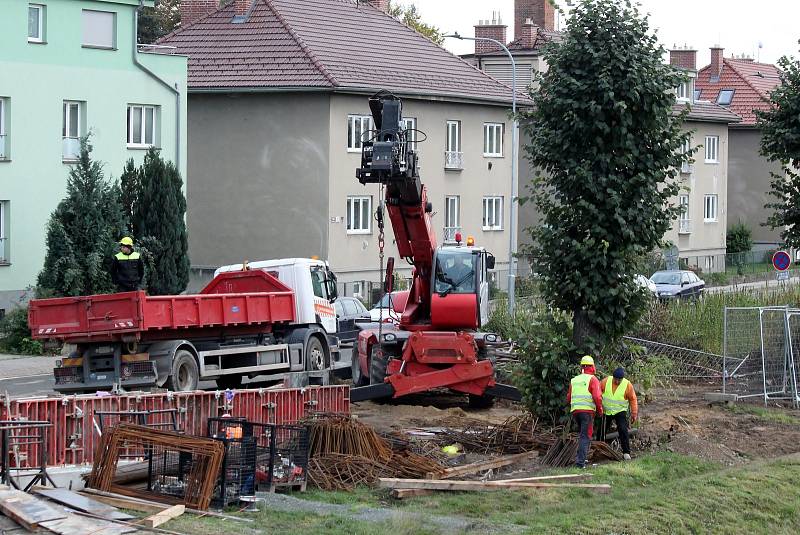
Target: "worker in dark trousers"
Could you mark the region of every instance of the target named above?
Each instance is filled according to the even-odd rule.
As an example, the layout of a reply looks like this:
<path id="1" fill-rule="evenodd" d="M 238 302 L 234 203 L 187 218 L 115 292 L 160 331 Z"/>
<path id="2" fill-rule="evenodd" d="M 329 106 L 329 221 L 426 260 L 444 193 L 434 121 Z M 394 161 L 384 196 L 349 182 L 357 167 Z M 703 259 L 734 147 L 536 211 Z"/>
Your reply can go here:
<path id="1" fill-rule="evenodd" d="M 120 250 L 114 257 L 112 261 L 111 274 L 112 280 L 120 292 L 134 291 L 139 289 L 143 279 L 144 273 L 144 269 L 143 262 L 138 252 L 134 251 L 134 245 L 133 240 L 129 237 L 125 237 L 120 240 Z"/>
<path id="2" fill-rule="evenodd" d="M 595 413 L 599 416 L 603 416 L 603 408 L 602 397 L 599 380 L 595 376 L 594 358 L 588 355 L 581 358 L 581 373 L 572 379 L 567 395 L 567 403 L 569 403 L 572 416 L 579 426 L 579 445 L 576 458 L 576 466 L 581 469 L 586 467 L 590 443 L 593 435 L 593 425 Z"/>
<path id="3" fill-rule="evenodd" d="M 634 388 L 631 382 L 625 378 L 624 368 L 620 367 L 613 372 L 613 378 L 605 377 L 601 383 L 602 401 L 605 415 L 603 431 L 603 437 L 608 433 L 611 423 L 615 422 L 619 436 L 624 460 L 631 460 L 630 449 L 628 414 L 630 414 L 630 424 L 636 423 L 638 416 L 638 404 Z"/>

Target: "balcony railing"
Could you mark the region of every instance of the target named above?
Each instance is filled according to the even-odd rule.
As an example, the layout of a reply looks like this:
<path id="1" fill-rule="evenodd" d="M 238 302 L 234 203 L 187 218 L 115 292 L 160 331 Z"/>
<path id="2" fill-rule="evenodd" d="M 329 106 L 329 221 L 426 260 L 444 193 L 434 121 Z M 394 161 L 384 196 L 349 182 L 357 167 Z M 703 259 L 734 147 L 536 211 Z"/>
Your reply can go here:
<path id="1" fill-rule="evenodd" d="M 694 166 L 688 162 L 683 162 L 681 166 L 681 171 L 680 169 L 681 174 L 686 174 L 690 175 L 692 174 L 694 170 Z"/>
<path id="2" fill-rule="evenodd" d="M 8 263 L 8 250 L 7 252 L 8 244 L 8 238 L 4 238 L 0 237 L 0 264 Z"/>
<path id="3" fill-rule="evenodd" d="M 6 137 L 8 137 L 4 134 L 0 134 L 0 159 L 4 159 L 7 157 L 6 154 Z"/>
<path id="4" fill-rule="evenodd" d="M 80 152 L 80 139 L 76 137 L 62 137 L 62 158 L 65 160 L 77 160 L 79 156 Z"/>
<path id="5" fill-rule="evenodd" d="M 679 222 L 678 234 L 690 234 L 692 231 L 691 220 L 687 219 L 680 219 Z"/>
<path id="6" fill-rule="evenodd" d="M 456 243 L 455 237 L 457 233 L 461 232 L 461 227 L 444 227 L 444 243 L 448 244 L 449 243 Z"/>
<path id="7" fill-rule="evenodd" d="M 454 151 L 445 151 L 445 169 L 458 170 L 463 169 L 463 153 Z"/>

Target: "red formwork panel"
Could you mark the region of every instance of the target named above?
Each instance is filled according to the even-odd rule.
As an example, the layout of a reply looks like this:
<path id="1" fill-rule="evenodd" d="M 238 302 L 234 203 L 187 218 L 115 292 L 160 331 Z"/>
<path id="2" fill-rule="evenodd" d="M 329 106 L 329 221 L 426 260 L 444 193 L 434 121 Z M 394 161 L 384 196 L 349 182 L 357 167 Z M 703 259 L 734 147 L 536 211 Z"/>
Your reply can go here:
<path id="1" fill-rule="evenodd" d="M 157 331 L 160 339 L 173 331 L 176 338 L 192 336 L 192 330 L 200 331 L 214 327 L 266 326 L 277 323 L 290 323 L 295 321 L 295 298 L 292 290 L 266 272 L 256 270 L 219 275 L 201 294 L 173 296 L 148 296 L 142 291 L 63 298 L 32 300 L 29 306 L 29 325 L 34 339 L 55 339 L 67 341 L 105 341 L 118 340 L 125 335 L 145 339 L 149 332 Z M 232 290 L 237 293 L 219 293 L 224 289 Z"/>
<path id="2" fill-rule="evenodd" d="M 0 409 L 0 419 L 50 421 L 54 426 L 48 430 L 47 455 L 49 466 L 91 463 L 100 437 L 100 421 L 95 416 L 95 411 L 147 411 L 176 409 L 178 428 L 188 435 L 205 436 L 207 418 L 228 414 L 235 417 L 244 417 L 252 421 L 279 424 L 293 424 L 312 414 L 320 412 L 349 414 L 349 386 L 331 386 L 270 390 L 265 389 L 206 392 L 202 391 L 178 393 L 134 393 L 119 395 L 80 395 L 59 397 L 3 400 Z M 34 465 L 39 454 L 34 444 L 16 458 Z M 165 414 L 153 416 L 152 423 L 162 423 L 172 416 Z"/>

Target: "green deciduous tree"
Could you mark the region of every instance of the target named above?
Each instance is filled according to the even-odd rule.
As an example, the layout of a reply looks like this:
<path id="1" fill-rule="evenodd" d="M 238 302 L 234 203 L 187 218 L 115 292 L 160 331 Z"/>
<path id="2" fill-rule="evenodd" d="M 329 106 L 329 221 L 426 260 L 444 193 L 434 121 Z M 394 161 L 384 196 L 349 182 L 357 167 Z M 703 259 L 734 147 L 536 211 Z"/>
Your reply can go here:
<path id="1" fill-rule="evenodd" d="M 160 38 L 168 34 L 177 28 L 180 23 L 180 0 L 156 0 L 154 8 L 146 7 L 140 11 L 138 22 L 138 43 L 151 44 Z"/>
<path id="2" fill-rule="evenodd" d="M 541 278 L 544 297 L 551 307 L 572 313 L 575 355 L 595 350 L 623 335 L 644 312 L 648 299 L 634 281 L 636 261 L 642 255 L 657 248 L 679 212 L 673 201 L 679 191 L 676 169 L 691 157 L 681 149 L 690 134 L 681 132 L 682 115 L 673 113 L 674 89 L 685 77 L 663 62 L 664 50 L 650 31 L 647 19 L 627 0 L 587 0 L 575 5 L 564 31 L 564 40 L 546 51 L 549 69 L 530 92 L 535 105 L 522 115 L 531 140 L 526 153 L 537 173 L 531 186 L 531 196 L 542 216 L 542 224 L 528 230 L 534 245 L 525 248 Z"/>
<path id="3" fill-rule="evenodd" d="M 119 194 L 118 188 L 104 179 L 101 163 L 91 159 L 90 155 L 92 148 L 87 137 L 81 140 L 81 148 L 78 162 L 71 168 L 67 184 L 67 196 L 59 204 L 49 220 L 47 228 L 47 250 L 44 266 L 38 277 L 37 295 L 42 296 L 75 296 L 114 291 L 109 273 L 110 261 L 117 248 L 117 242 L 125 230 L 124 218 L 118 202 Z"/>
<path id="4" fill-rule="evenodd" d="M 728 254 L 747 253 L 751 251 L 753 244 L 752 233 L 749 227 L 744 222 L 740 222 L 733 225 L 727 230 L 726 239 L 726 251 Z"/>
<path id="5" fill-rule="evenodd" d="M 761 152 L 767 159 L 780 165 L 782 173 L 772 173 L 771 195 L 775 198 L 774 202 L 768 203 L 765 208 L 775 210 L 765 223 L 773 229 L 781 229 L 781 238 L 786 245 L 795 248 L 800 247 L 800 61 L 789 57 L 783 57 L 778 62 L 781 72 L 781 85 L 776 88 L 771 95 L 772 108 L 765 112 L 756 111 L 762 129 Z"/>
<path id="6" fill-rule="evenodd" d="M 147 277 L 147 287 L 149 292 L 154 295 L 178 294 L 185 290 L 189 277 L 188 241 L 185 223 L 186 201 L 182 189 L 183 184 L 180 174 L 174 164 L 163 159 L 158 149 L 152 147 L 145 156 L 143 165 L 136 171 L 134 194 L 129 197 L 132 214 L 131 229 L 139 245 L 146 250 L 146 261 L 150 266 Z M 126 173 L 130 170 L 130 161 L 126 167 Z M 134 180 L 129 178 L 127 184 Z"/>
<path id="7" fill-rule="evenodd" d="M 416 5 L 412 4 L 406 6 L 390 1 L 388 13 L 393 17 L 399 20 L 423 35 L 435 43 L 441 45 L 445 41 L 442 33 L 438 27 L 423 22 Z"/>

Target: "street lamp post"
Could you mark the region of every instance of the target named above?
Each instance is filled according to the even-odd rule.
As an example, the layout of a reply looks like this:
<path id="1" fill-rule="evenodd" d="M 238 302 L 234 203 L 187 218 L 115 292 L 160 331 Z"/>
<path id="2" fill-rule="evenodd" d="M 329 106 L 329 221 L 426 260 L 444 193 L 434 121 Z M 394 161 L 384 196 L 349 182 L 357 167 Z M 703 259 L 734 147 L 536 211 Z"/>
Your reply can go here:
<path id="1" fill-rule="evenodd" d="M 512 178 L 509 221 L 510 231 L 510 242 L 508 268 L 508 302 L 509 312 L 513 314 L 515 307 L 515 288 L 517 241 L 517 211 L 518 185 L 518 132 L 519 126 L 517 117 L 516 100 L 516 64 L 513 55 L 504 43 L 491 38 L 481 37 L 468 37 L 462 36 L 456 33 L 443 36 L 449 38 L 455 38 L 460 40 L 485 41 L 491 42 L 497 45 L 504 51 L 511 61 L 512 69 L 512 112 L 513 116 L 512 139 Z"/>

